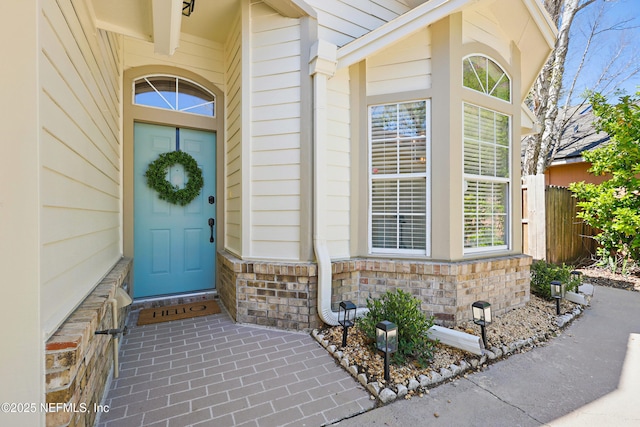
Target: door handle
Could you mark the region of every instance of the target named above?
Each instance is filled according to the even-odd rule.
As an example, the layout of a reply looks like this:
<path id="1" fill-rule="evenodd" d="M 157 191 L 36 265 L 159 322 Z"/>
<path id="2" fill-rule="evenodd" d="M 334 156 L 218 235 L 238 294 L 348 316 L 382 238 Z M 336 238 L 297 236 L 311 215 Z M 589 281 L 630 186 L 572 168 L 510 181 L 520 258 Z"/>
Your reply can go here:
<path id="1" fill-rule="evenodd" d="M 215 221 L 213 218 L 209 218 L 208 220 L 208 224 L 210 227 L 210 243 L 212 243 L 214 242 L 213 231 L 213 227 L 215 223 Z"/>

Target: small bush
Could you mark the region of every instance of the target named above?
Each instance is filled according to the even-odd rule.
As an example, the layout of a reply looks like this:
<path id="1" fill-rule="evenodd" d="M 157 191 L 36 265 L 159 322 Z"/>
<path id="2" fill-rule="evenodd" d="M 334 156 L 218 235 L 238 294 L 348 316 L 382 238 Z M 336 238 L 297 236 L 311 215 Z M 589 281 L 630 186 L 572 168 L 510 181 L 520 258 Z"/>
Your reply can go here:
<path id="1" fill-rule="evenodd" d="M 533 294 L 546 299 L 551 300 L 550 285 L 551 281 L 558 280 L 566 285 L 566 291 L 574 291 L 580 284 L 580 279 L 571 278 L 571 272 L 573 267 L 565 265 L 559 266 L 543 261 L 535 261 L 531 267 L 531 282 L 530 289 Z"/>
<path id="2" fill-rule="evenodd" d="M 379 321 L 387 320 L 396 324 L 398 328 L 398 351 L 393 354 L 392 361 L 396 364 L 404 364 L 410 359 L 415 359 L 421 366 L 426 366 L 433 355 L 435 343 L 427 338 L 427 330 L 433 326 L 434 322 L 433 317 L 427 318 L 420 308 L 420 301 L 408 293 L 398 289 L 396 292 L 388 291 L 379 299 L 367 299 L 368 313 L 356 321 L 356 325 L 369 338 L 373 340 L 374 348 L 376 333 L 375 326 Z"/>

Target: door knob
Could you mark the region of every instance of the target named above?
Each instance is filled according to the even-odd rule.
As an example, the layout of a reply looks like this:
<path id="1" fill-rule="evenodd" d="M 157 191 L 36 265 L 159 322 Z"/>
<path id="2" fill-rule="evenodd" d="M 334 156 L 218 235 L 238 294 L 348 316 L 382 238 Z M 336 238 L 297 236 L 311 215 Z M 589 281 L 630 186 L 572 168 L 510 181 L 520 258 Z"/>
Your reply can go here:
<path id="1" fill-rule="evenodd" d="M 210 243 L 212 243 L 214 242 L 213 231 L 213 227 L 215 223 L 215 221 L 213 218 L 209 218 L 208 220 L 208 224 L 210 227 Z"/>

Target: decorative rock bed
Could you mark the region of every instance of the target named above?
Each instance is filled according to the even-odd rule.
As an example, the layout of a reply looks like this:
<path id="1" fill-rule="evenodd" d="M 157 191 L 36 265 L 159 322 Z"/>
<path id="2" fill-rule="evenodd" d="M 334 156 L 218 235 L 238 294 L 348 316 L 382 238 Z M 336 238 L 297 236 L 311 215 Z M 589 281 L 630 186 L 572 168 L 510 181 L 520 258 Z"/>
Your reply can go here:
<path id="1" fill-rule="evenodd" d="M 515 353 L 525 351 L 542 343 L 556 335 L 555 331 L 546 331 L 535 334 L 525 339 L 519 339 L 499 346 L 494 346 L 484 350 L 482 355 L 478 356 L 458 350 L 463 355 L 461 359 L 455 363 L 406 378 L 402 381 L 390 381 L 394 384 L 387 385 L 382 381 L 367 376 L 365 368 L 350 360 L 350 355 L 335 344 L 330 342 L 322 331 L 316 329 L 312 331 L 312 336 L 336 359 L 338 363 L 372 394 L 372 399 L 378 399 L 383 405 L 399 398 L 408 399 L 415 395 L 420 396 L 429 393 L 428 389 L 455 378 L 465 375 L 468 371 L 480 369 L 485 365 L 496 361 Z M 577 317 L 581 315 L 584 309 L 581 305 L 574 305 L 564 301 L 563 306 L 564 315 L 555 316 L 555 326 L 560 330 L 564 328 Z"/>

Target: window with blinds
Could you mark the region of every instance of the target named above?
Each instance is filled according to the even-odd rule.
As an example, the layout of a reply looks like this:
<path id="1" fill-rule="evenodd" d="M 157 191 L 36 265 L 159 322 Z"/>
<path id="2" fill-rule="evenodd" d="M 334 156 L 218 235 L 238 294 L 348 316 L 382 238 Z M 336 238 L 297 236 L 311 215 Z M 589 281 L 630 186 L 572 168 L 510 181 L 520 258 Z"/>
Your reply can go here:
<path id="1" fill-rule="evenodd" d="M 427 100 L 402 103 L 372 106 L 369 110 L 370 119 L 370 244 L 372 252 L 393 252 L 425 254 L 427 250 L 428 228 L 427 214 L 428 204 L 427 198 L 428 188 L 427 181 L 430 153 L 427 128 L 428 106 Z"/>
<path id="2" fill-rule="evenodd" d="M 489 249 L 503 249 L 508 247 L 508 218 L 510 171 L 510 120 L 509 116 L 477 106 L 464 103 L 464 176 L 465 180 L 464 201 L 464 247 L 466 251 Z"/>

